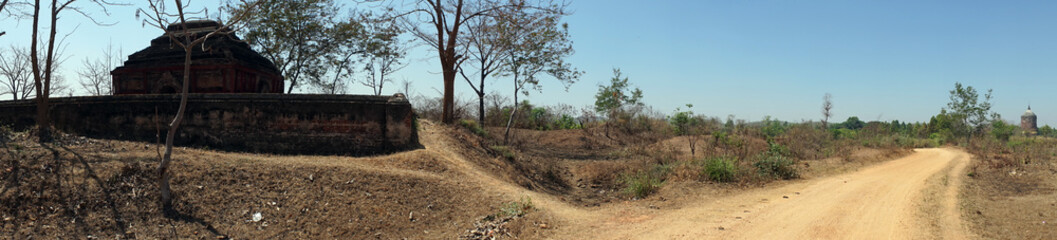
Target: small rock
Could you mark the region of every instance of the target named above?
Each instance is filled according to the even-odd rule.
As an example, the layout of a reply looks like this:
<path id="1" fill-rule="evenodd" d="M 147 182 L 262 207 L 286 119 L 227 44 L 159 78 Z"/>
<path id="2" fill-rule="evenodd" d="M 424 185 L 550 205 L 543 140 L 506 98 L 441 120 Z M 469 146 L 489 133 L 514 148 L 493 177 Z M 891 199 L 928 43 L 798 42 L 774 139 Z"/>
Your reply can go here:
<path id="1" fill-rule="evenodd" d="M 717 230 L 725 230 L 725 228 L 721 226 L 717 228 L 719 229 Z"/>
<path id="2" fill-rule="evenodd" d="M 783 198 L 787 199 L 790 197 L 783 195 Z"/>
<path id="3" fill-rule="evenodd" d="M 742 217 L 737 217 L 734 219 L 742 219 Z"/>
<path id="4" fill-rule="evenodd" d="M 539 227 L 542 229 L 547 229 L 548 227 L 548 225 L 544 223 L 540 223 L 542 224 L 539 224 Z"/>
<path id="5" fill-rule="evenodd" d="M 800 192 L 795 192 L 796 195 L 800 195 Z"/>
<path id="6" fill-rule="evenodd" d="M 264 219 L 261 212 L 257 212 L 253 214 L 251 222 L 258 222 Z"/>

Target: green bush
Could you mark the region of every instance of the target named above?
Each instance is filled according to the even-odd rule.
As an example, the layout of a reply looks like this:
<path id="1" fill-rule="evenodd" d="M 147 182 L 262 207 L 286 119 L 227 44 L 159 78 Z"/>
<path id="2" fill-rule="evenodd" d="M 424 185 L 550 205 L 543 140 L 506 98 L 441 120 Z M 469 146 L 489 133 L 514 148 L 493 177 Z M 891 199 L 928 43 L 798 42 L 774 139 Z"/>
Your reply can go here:
<path id="1" fill-rule="evenodd" d="M 523 216 L 527 213 L 535 208 L 530 198 L 525 197 L 518 201 L 513 201 L 506 203 L 501 206 L 500 211 L 497 215 L 501 217 L 519 217 Z"/>
<path id="2" fill-rule="evenodd" d="M 858 134 L 857 131 L 849 129 L 839 128 L 841 129 L 829 129 L 833 136 L 833 139 L 853 139 L 857 138 Z"/>
<path id="3" fill-rule="evenodd" d="M 581 129 L 582 127 L 574 118 L 568 115 L 564 114 L 562 114 L 554 123 L 556 129 Z"/>
<path id="4" fill-rule="evenodd" d="M 737 168 L 735 164 L 733 159 L 717 158 L 713 158 L 705 161 L 705 175 L 707 175 L 708 179 L 719 182 L 726 182 L 733 181 L 735 176 L 737 172 Z"/>
<path id="5" fill-rule="evenodd" d="M 626 185 L 624 192 L 629 194 L 637 198 L 644 198 L 657 190 L 662 184 L 662 179 L 651 171 L 639 171 L 632 174 L 625 174 L 622 178 L 622 182 Z"/>
<path id="6" fill-rule="evenodd" d="M 1018 126 L 1010 124 L 1007 124 L 1000 120 L 996 120 L 992 124 L 991 134 L 997 139 L 1004 142 L 1008 142 L 1010 139 L 1010 137 L 1014 135 L 1018 129 Z"/>
<path id="7" fill-rule="evenodd" d="M 479 136 L 483 137 L 487 137 L 487 131 L 484 130 L 476 121 L 472 120 L 463 119 L 458 121 L 459 125 L 469 130 L 473 133 Z"/>
<path id="8" fill-rule="evenodd" d="M 792 179 L 800 177 L 797 171 L 794 167 L 795 163 L 791 160 L 780 155 L 768 155 L 753 164 L 762 176 L 780 179 Z"/>
<path id="9" fill-rule="evenodd" d="M 506 146 L 494 145 L 490 147 L 491 149 L 497 152 L 504 157 L 510 160 L 514 160 L 516 158 L 516 154 L 508 147 Z"/>

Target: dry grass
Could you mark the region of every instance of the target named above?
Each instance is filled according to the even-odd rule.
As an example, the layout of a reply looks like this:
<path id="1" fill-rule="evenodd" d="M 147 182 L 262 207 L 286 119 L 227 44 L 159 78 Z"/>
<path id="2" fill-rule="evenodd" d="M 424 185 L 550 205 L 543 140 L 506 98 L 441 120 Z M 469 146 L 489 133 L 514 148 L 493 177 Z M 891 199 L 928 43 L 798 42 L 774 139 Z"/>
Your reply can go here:
<path id="1" fill-rule="evenodd" d="M 478 194 L 480 189 L 460 183 L 446 165 L 438 163 L 434 156 L 422 150 L 370 158 L 357 158 L 318 156 L 280 156 L 218 152 L 179 148 L 174 153 L 173 180 L 176 212 L 167 216 L 159 211 L 154 174 L 157 154 L 153 145 L 130 142 L 73 138 L 42 146 L 26 139 L 17 138 L 0 149 L 0 220 L 0 235 L 18 239 L 37 238 L 201 238 L 214 239 L 227 237 L 250 238 L 377 238 L 388 239 L 411 238 L 450 238 L 469 228 L 479 217 L 495 212 L 501 200 L 491 196 Z M 256 213 L 260 213 L 264 220 L 251 221 Z"/>
<path id="2" fill-rule="evenodd" d="M 962 193 L 964 214 L 970 223 L 973 232 L 985 238 L 996 239 L 1051 239 L 1057 235 L 1057 196 L 1057 157 L 1057 139 L 1041 137 L 1033 138 L 1015 137 L 1008 143 L 978 140 L 977 145 L 970 149 L 976 156 L 969 170 L 969 175 Z"/>

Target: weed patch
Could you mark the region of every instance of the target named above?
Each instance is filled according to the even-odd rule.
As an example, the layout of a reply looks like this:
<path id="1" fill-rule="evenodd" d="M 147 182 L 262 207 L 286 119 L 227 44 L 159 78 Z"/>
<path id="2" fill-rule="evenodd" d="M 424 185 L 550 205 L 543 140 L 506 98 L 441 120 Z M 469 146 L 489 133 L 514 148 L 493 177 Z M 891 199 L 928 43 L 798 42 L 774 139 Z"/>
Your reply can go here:
<path id="1" fill-rule="evenodd" d="M 487 137 L 488 135 L 487 131 L 480 126 L 476 121 L 472 120 L 463 119 L 458 121 L 459 125 L 465 128 L 475 134 L 482 137 Z"/>
<path id="2" fill-rule="evenodd" d="M 636 198 L 644 198 L 657 190 L 662 184 L 662 180 L 657 176 L 649 171 L 639 171 L 632 174 L 626 174 L 622 180 L 626 185 L 624 191 Z"/>
<path id="3" fill-rule="evenodd" d="M 788 180 L 789 179 L 794 179 L 799 177 L 798 171 L 794 167 L 794 162 L 788 158 L 778 155 L 770 155 L 752 164 L 756 167 L 759 174 L 765 177 Z"/>
<path id="4" fill-rule="evenodd" d="M 708 176 L 708 179 L 719 182 L 728 182 L 733 181 L 736 175 L 737 171 L 737 167 L 734 159 L 718 158 L 714 158 L 706 160 L 704 174 Z"/>

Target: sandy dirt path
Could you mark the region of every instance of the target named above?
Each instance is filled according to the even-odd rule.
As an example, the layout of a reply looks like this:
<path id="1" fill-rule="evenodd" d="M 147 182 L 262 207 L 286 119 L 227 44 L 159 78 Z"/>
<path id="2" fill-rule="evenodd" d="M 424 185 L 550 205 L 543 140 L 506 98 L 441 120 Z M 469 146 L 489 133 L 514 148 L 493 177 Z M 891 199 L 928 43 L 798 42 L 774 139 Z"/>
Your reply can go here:
<path id="1" fill-rule="evenodd" d="M 592 221 L 580 221 L 564 228 L 553 237 L 563 239 L 966 239 L 970 237 L 962 223 L 957 204 L 958 191 L 969 154 L 953 149 L 917 149 L 912 155 L 866 168 L 859 171 L 825 178 L 804 180 L 780 186 L 754 190 L 728 197 L 700 196 L 700 202 L 688 204 L 684 208 L 663 210 L 632 208 L 618 204 L 591 211 L 591 216 L 603 216 Z"/>

